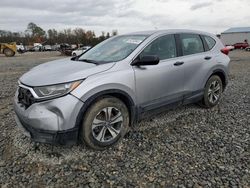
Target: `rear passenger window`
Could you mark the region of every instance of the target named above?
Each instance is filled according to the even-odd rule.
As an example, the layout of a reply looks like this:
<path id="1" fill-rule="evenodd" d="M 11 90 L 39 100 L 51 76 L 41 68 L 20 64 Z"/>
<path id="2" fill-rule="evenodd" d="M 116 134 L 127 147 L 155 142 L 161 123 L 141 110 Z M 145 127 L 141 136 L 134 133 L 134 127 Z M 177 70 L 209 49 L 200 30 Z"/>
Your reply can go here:
<path id="1" fill-rule="evenodd" d="M 173 58 L 177 56 L 175 40 L 174 35 L 168 35 L 160 37 L 155 40 L 144 49 L 140 55 L 140 56 L 151 55 L 156 55 L 158 56 L 160 60 L 166 59 Z"/>
<path id="2" fill-rule="evenodd" d="M 180 34 L 181 45 L 182 47 L 183 55 L 187 55 L 199 53 L 204 52 L 204 49 L 202 41 L 199 35 L 195 34 Z"/>
<path id="3" fill-rule="evenodd" d="M 208 46 L 209 51 L 210 50 L 215 46 L 216 42 L 213 38 L 208 36 L 204 36 L 206 42 Z"/>

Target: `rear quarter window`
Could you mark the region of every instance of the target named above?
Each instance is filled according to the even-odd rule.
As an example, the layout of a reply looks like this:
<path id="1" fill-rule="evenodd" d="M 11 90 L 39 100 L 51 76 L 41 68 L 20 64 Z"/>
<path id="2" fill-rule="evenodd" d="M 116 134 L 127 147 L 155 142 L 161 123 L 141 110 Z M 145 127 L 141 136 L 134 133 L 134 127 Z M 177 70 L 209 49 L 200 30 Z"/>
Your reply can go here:
<path id="1" fill-rule="evenodd" d="M 209 51 L 210 50 L 215 46 L 216 42 L 213 38 L 208 36 L 204 36 L 204 38 L 208 46 Z"/>

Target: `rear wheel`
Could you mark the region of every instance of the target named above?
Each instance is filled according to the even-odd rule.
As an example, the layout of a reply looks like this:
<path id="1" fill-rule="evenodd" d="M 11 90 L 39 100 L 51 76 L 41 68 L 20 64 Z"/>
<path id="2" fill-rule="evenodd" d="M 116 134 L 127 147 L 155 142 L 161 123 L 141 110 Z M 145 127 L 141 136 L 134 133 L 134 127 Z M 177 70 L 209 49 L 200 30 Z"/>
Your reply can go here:
<path id="1" fill-rule="evenodd" d="M 211 108 L 218 104 L 219 101 L 221 97 L 223 88 L 222 82 L 219 76 L 215 75 L 214 75 L 210 77 L 206 84 L 204 94 L 203 100 L 201 101 L 202 105 L 203 106 L 207 108 Z"/>
<path id="2" fill-rule="evenodd" d="M 15 54 L 16 53 L 12 50 L 8 48 L 5 48 L 3 52 L 4 52 L 5 56 L 10 57 L 14 56 Z"/>
<path id="3" fill-rule="evenodd" d="M 117 143 L 126 134 L 129 124 L 129 113 L 127 108 L 125 104 L 120 100 L 116 98 L 112 97 L 105 97 L 93 103 L 90 107 L 85 114 L 82 125 L 81 134 L 80 138 L 91 148 L 101 150 L 113 145 Z"/>

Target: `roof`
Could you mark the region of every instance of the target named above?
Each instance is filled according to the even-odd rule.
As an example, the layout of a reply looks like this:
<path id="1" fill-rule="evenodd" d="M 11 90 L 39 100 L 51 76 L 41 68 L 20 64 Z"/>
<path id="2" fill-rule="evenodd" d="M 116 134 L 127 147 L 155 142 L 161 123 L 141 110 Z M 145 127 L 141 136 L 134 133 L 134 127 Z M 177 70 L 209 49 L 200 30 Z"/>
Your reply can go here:
<path id="1" fill-rule="evenodd" d="M 157 30 L 150 30 L 146 31 L 140 31 L 128 33 L 124 34 L 126 35 L 151 35 L 157 32 Z"/>
<path id="2" fill-rule="evenodd" d="M 194 30 L 184 29 L 167 29 L 165 30 L 156 30 L 142 31 L 134 32 L 126 34 L 124 35 L 149 35 L 158 34 L 156 35 L 161 34 L 166 34 L 171 33 L 169 34 L 176 33 L 193 33 L 200 34 L 211 35 L 211 34 L 206 32 Z"/>
<path id="3" fill-rule="evenodd" d="M 230 28 L 227 30 L 221 33 L 246 33 L 250 32 L 250 27 L 237 27 L 233 28 Z"/>

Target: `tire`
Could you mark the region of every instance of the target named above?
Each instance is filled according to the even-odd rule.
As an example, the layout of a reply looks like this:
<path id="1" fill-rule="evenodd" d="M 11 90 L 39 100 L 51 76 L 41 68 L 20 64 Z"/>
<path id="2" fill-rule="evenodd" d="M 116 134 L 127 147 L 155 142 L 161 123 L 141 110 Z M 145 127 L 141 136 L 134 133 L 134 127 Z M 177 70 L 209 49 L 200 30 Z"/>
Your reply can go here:
<path id="1" fill-rule="evenodd" d="M 5 48 L 4 51 L 3 51 L 6 57 L 11 57 L 15 55 L 15 52 L 8 48 Z"/>
<path id="2" fill-rule="evenodd" d="M 129 113 L 127 108 L 125 104 L 120 100 L 114 97 L 108 96 L 100 99 L 96 101 L 89 107 L 84 116 L 82 125 L 80 133 L 80 139 L 90 147 L 90 148 L 98 150 L 102 150 L 108 147 L 112 146 L 116 144 L 123 138 L 127 131 L 129 126 Z"/>
<path id="3" fill-rule="evenodd" d="M 76 53 L 73 53 L 73 57 L 77 56 Z"/>
<path id="4" fill-rule="evenodd" d="M 219 102 L 222 94 L 223 88 L 222 82 L 219 76 L 215 75 L 212 75 L 208 80 L 205 87 L 204 94 L 203 98 L 200 104 L 204 107 L 207 108 L 211 108 L 217 105 Z"/>

